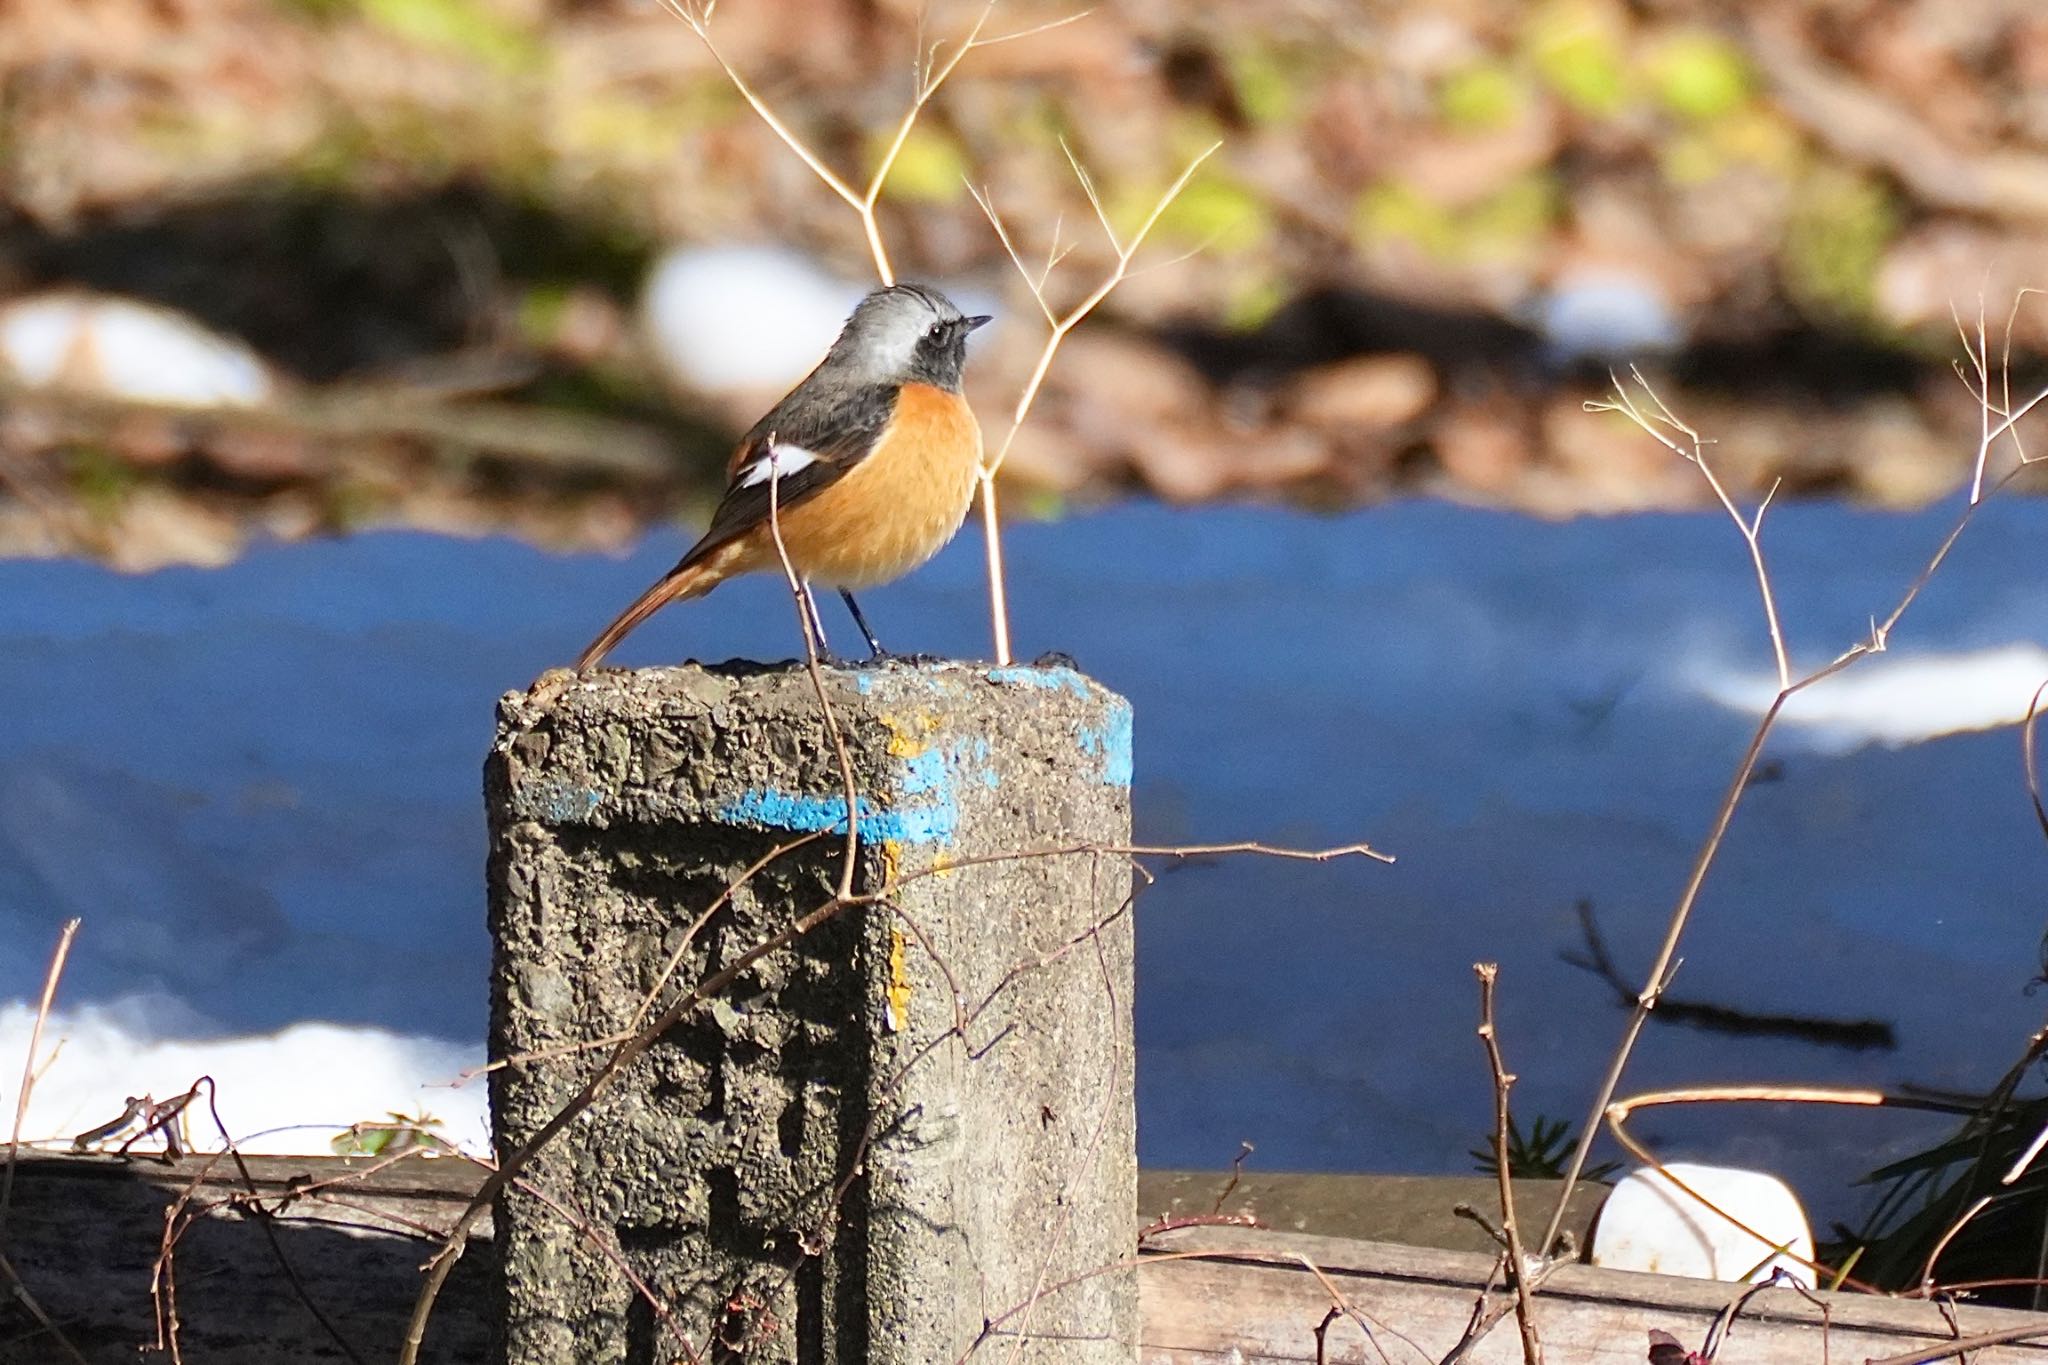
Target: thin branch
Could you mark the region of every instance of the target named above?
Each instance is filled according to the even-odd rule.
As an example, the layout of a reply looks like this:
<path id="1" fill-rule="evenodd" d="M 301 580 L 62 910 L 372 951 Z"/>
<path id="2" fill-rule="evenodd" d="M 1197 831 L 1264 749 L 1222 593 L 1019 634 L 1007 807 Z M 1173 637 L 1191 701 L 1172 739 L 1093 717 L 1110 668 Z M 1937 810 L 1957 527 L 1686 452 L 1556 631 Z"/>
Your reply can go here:
<path id="1" fill-rule="evenodd" d="M 1611 400 L 1586 402 L 1585 409 L 1591 412 L 1615 412 L 1625 416 L 1654 439 L 1698 468 L 1716 499 L 1741 534 L 1748 549 L 1759 590 L 1781 692 L 1793 684 L 1789 656 L 1771 580 L 1761 546 L 1760 533 L 1764 514 L 1777 490 L 1776 482 L 1751 518 L 1744 517 L 1704 454 L 1705 439 L 1669 409 L 1636 367 L 1631 366 L 1630 374 L 1654 408 L 1646 415 L 1619 380 L 1615 380 L 1615 397 Z M 1665 426 L 1685 437 L 1684 445 L 1658 429 Z"/>
<path id="2" fill-rule="evenodd" d="M 2023 769 L 2031 804 L 2044 837 L 2048 837 L 2048 800 L 2044 800 L 2044 792 L 2038 761 L 2037 736 L 2037 721 L 2041 713 L 2044 695 L 2048 695 L 2048 681 L 2044 681 L 2032 696 L 2021 728 Z"/>
<path id="3" fill-rule="evenodd" d="M 705 925 L 736 893 L 772 863 L 822 837 L 825 831 L 812 831 L 771 848 L 726 885 L 689 924 L 650 987 L 643 994 L 625 1028 L 601 1037 L 514 1054 L 462 1071 L 454 1084 L 458 1085 L 506 1067 L 579 1054 L 624 1043 L 634 1037 Z"/>
<path id="4" fill-rule="evenodd" d="M 1621 413 L 1661 444 L 1698 466 L 1744 537 L 1759 584 L 1780 681 L 1779 691 L 1763 712 L 1725 790 L 1672 911 L 1665 934 L 1639 999 L 1604 1075 L 1593 1106 L 1565 1173 L 1557 1202 L 1539 1248 L 1547 1252 L 1563 1227 L 1569 1200 L 1647 1020 L 1675 971 L 1678 949 L 1707 878 L 1718 857 L 1735 814 L 1747 792 L 1761 754 L 1786 703 L 1799 692 L 1888 647 L 1890 635 L 1947 558 L 1982 503 L 2012 480 L 2024 466 L 2016 466 L 1965 505 L 1954 526 L 1883 622 L 1873 622 L 1869 638 L 1846 649 L 1832 661 L 1798 679 L 1792 678 L 1769 575 L 1760 544 L 1761 511 L 1753 520 L 1742 519 L 1704 458 L 1704 442 L 1669 410 L 1638 370 L 1630 374 L 1652 406 L 1647 413 L 1617 379 L 1614 399 L 1587 407 Z M 2000 421 L 1985 427 L 1985 446 L 2011 432 L 2019 420 L 2048 399 L 2045 388 L 2026 403 L 2000 415 Z M 1659 427 L 1668 427 L 1686 436 L 1689 446 L 1672 439 Z"/>
<path id="5" fill-rule="evenodd" d="M 2048 1319 L 1949 1341 L 1936 1346 L 1880 1358 L 1866 1360 L 1865 1365 L 1926 1365 L 1974 1350 L 2048 1336 Z"/>
<path id="6" fill-rule="evenodd" d="M 1481 987 L 1481 1021 L 1477 1031 L 1487 1053 L 1493 1088 L 1495 1122 L 1493 1139 L 1507 1280 L 1515 1295 L 1516 1311 L 1525 1365 L 1542 1365 L 1543 1353 L 1528 1280 L 1528 1267 L 1519 1230 L 1512 1186 L 1509 1091 L 1516 1077 L 1507 1071 L 1498 1037 L 1495 1009 L 1495 990 L 1499 969 L 1497 963 L 1477 963 L 1473 968 Z"/>
<path id="7" fill-rule="evenodd" d="M 1222 145 L 1215 142 L 1194 157 L 1161 195 L 1127 243 L 1119 238 L 1091 178 L 1079 159 L 1063 141 L 1062 146 L 1117 258 L 1111 270 L 1079 303 L 1062 313 L 1053 308 L 1045 290 L 1055 256 L 1036 279 L 1025 265 L 989 193 L 972 187 L 974 198 L 993 227 L 1017 271 L 1049 325 L 1049 333 L 1012 412 L 1008 428 L 992 456 L 984 455 L 978 477 L 997 664 L 1006 666 L 1011 659 L 1006 586 L 1000 542 L 1000 521 L 995 479 L 1036 400 L 1055 357 L 1068 333 L 1092 312 L 1129 274 L 1132 260 L 1169 206 L 1178 198 L 1196 172 Z"/>
<path id="8" fill-rule="evenodd" d="M 36 1059 L 44 1026 L 52 1009 L 56 990 L 81 920 L 73 917 L 63 925 L 51 957 L 30 1037 L 3 1173 L 0 1173 L 0 1254 L 5 1252 L 14 1179 L 22 1131 L 37 1075 Z"/>
<path id="9" fill-rule="evenodd" d="M 1977 1105 L 1912 1095 L 1902 1095 L 1856 1087 L 1776 1085 L 1725 1085 L 1677 1088 L 1647 1093 L 1614 1102 L 1606 1112 L 1606 1122 L 1617 1141 L 1637 1160 L 1653 1168 L 1674 1187 L 1770 1251 L 1768 1258 L 1782 1255 L 1821 1275 L 1830 1275 L 1837 1286 L 1844 1284 L 1870 1293 L 1877 1289 L 1790 1250 L 1718 1205 L 1672 1173 L 1626 1130 L 1626 1123 L 1636 1110 L 1662 1106 L 1704 1103 L 1793 1103 L 1873 1108 L 1888 1108 L 1967 1115 L 1977 1112 Z"/>
<path id="10" fill-rule="evenodd" d="M 64 1334 L 27 1288 L 19 1273 L 4 1253 L 0 1251 L 0 1276 L 7 1281 L 12 1295 L 74 1365 L 90 1365 L 86 1358 Z"/>
<path id="11" fill-rule="evenodd" d="M 881 231 L 877 208 L 889 176 L 924 110 L 964 59 L 973 51 L 1032 37 L 1079 21 L 1091 11 L 1084 10 L 1019 30 L 991 36 L 982 34 L 999 0 L 987 0 L 967 34 L 941 59 L 942 43 L 932 43 L 928 55 L 920 32 L 912 98 L 863 190 L 858 192 L 786 123 L 720 51 L 711 37 L 710 24 L 716 0 L 662 0 L 663 4 L 691 29 L 731 84 L 775 135 L 801 160 L 828 189 L 856 212 L 879 279 L 884 286 L 895 284 L 897 278 Z"/>
<path id="12" fill-rule="evenodd" d="M 847 827 L 836 897 L 842 901 L 851 897 L 858 864 L 859 838 L 859 794 L 850 755 L 823 680 L 819 656 L 826 645 L 822 638 L 814 638 L 815 608 L 808 586 L 794 567 L 783 539 L 779 514 L 779 466 L 774 456 L 775 436 L 771 431 L 765 446 L 769 453 L 766 461 L 769 471 L 769 532 L 795 604 L 806 654 L 806 666 L 841 775 Z"/>

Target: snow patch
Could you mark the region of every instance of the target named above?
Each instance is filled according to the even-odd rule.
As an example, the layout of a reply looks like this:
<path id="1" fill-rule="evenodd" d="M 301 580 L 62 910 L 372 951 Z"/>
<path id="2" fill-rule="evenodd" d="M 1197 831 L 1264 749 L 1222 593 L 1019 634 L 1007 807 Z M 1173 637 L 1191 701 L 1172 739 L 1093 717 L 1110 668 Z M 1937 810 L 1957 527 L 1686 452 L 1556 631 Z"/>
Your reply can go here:
<path id="1" fill-rule="evenodd" d="M 1780 722 L 1807 751 L 1830 755 L 1845 754 L 1872 743 L 1898 747 L 1956 734 L 2017 724 L 2024 719 L 2031 698 L 2048 677 L 2048 649 L 2027 642 L 1993 648 L 1868 659 L 1796 696 L 1789 702 Z M 1778 691 L 1775 675 L 1748 671 L 1708 677 L 1699 685 L 1701 694 L 1730 709 L 1761 715 Z"/>
<path id="2" fill-rule="evenodd" d="M 274 1034 L 204 1038 L 159 1036 L 148 1020 L 168 1008 L 170 1026 L 188 1030 L 201 1022 L 174 1002 L 133 997 L 52 1014 L 44 1025 L 38 1064 L 44 1067 L 32 1090 L 23 1132 L 24 1140 L 60 1143 L 120 1115 L 127 1097 L 148 1094 L 161 1101 L 185 1092 L 201 1075 L 215 1078 L 220 1116 L 236 1140 L 258 1153 L 331 1155 L 330 1140 L 354 1122 L 386 1119 L 392 1111 L 439 1118 L 438 1134 L 468 1152 L 489 1152 L 487 1089 L 481 1078 L 457 1089 L 448 1084 L 483 1060 L 480 1050 L 433 1038 L 404 1036 L 376 1028 L 317 1022 L 296 1023 Z M 29 1001 L 0 1004 L 0 1065 L 8 1077 L 6 1109 L 12 1114 L 17 1069 L 26 1059 L 36 1011 Z M 198 1150 L 217 1150 L 221 1140 L 201 1097 L 187 1112 L 185 1129 Z M 151 1151 L 161 1146 L 153 1137 L 139 1145 Z"/>

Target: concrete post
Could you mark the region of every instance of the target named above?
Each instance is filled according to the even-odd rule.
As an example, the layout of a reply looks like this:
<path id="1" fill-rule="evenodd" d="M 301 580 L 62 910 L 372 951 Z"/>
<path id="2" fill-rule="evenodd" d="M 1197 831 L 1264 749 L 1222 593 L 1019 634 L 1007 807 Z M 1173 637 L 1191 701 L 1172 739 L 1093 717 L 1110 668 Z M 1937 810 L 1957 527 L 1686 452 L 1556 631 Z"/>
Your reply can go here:
<path id="1" fill-rule="evenodd" d="M 514 1191 L 498 1208 L 506 1356 L 513 1365 L 735 1359 L 808 1365 L 948 1365 L 992 1320 L 1062 1281 L 1130 1255 L 1135 1189 L 1129 866 L 1115 853 L 970 861 L 1030 849 L 1128 842 L 1131 714 L 1126 702 L 1069 669 L 896 665 L 824 675 L 860 791 L 857 892 L 903 881 L 891 904 L 854 910 L 750 968 L 728 990 L 675 1025 L 528 1169 L 532 1182 L 562 1208 Z M 529 1054 L 622 1032 L 691 922 L 751 863 L 800 832 L 827 832 L 759 873 L 690 942 L 664 1003 L 830 897 L 844 852 L 845 792 L 812 683 L 803 668 L 688 667 L 602 675 L 549 694 L 507 696 L 485 778 L 491 828 L 492 1056 Z M 1005 1360 L 1127 1365 L 1136 1360 L 1134 1277 L 1116 1271 L 1046 1294 L 984 1346 Z M 603 1051 L 521 1063 L 493 1074 L 498 1148 L 515 1150 L 577 1092 Z M 615 1255 L 669 1308 L 665 1320 L 630 1283 Z M 599 1253 L 563 1209 L 591 1224 L 613 1254 Z M 964 1043 L 946 1033 L 977 1006 Z"/>

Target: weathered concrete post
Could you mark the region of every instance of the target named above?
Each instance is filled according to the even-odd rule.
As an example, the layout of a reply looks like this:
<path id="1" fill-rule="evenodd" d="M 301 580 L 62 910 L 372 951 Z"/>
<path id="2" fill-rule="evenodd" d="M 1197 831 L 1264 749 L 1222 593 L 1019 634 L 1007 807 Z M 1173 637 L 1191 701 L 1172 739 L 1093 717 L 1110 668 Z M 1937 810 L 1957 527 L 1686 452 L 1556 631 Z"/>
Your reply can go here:
<path id="1" fill-rule="evenodd" d="M 899 883 L 888 904 L 855 908 L 746 970 L 726 991 L 676 1024 L 528 1169 L 543 1198 L 513 1191 L 498 1208 L 506 1356 L 513 1365 L 732 1359 L 824 1365 L 948 1365 L 1009 1309 L 984 1348 L 1027 1361 L 1127 1365 L 1136 1358 L 1134 1277 L 1120 1271 L 1043 1291 L 1130 1254 L 1135 1188 L 1129 865 L 1115 853 L 1006 854 L 1129 842 L 1129 705 L 1070 669 L 893 665 L 824 675 L 860 792 L 857 893 Z M 689 667 L 601 675 L 550 695 L 506 697 L 485 779 L 491 827 L 492 1056 L 527 1055 L 628 1031 L 667 958 L 683 953 L 664 1003 L 829 899 L 844 855 L 845 789 L 812 683 L 803 668 Z M 581 1088 L 603 1051 L 520 1062 L 493 1075 L 499 1151 L 515 1150 Z M 690 938 L 689 925 L 776 844 L 814 831 L 820 836 L 757 873 Z M 620 1261 L 668 1308 L 665 1318 L 630 1281 Z"/>

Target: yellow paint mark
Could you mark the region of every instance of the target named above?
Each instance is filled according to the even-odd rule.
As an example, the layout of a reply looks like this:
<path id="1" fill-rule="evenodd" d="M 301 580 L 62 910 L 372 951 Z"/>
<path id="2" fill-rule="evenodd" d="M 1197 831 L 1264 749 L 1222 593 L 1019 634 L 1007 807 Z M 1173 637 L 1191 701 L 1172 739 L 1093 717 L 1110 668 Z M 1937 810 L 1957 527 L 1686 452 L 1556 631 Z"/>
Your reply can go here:
<path id="1" fill-rule="evenodd" d="M 887 994 L 887 1023 L 891 1032 L 900 1032 L 907 1028 L 911 989 L 906 966 L 907 939 L 900 927 L 891 926 L 890 983 Z"/>
<path id="2" fill-rule="evenodd" d="M 907 1028 L 912 989 L 906 965 L 907 940 L 900 924 L 892 919 L 890 935 L 889 982 L 886 993 L 886 1025 L 891 1032 L 900 1032 Z M 896 840 L 884 840 L 881 846 L 884 887 L 892 886 L 899 875 L 901 866 L 901 842 Z"/>
<path id="3" fill-rule="evenodd" d="M 940 721 L 935 712 L 921 711 L 906 718 L 892 712 L 883 712 L 881 719 L 890 732 L 888 751 L 891 756 L 901 758 L 917 757 L 929 747 L 930 737 L 939 727 Z"/>

